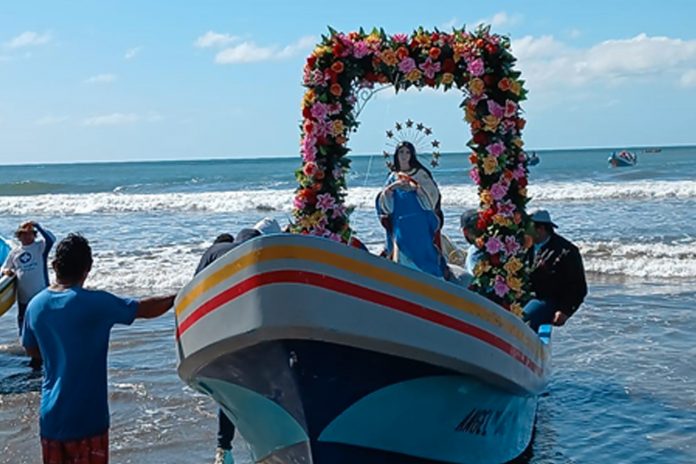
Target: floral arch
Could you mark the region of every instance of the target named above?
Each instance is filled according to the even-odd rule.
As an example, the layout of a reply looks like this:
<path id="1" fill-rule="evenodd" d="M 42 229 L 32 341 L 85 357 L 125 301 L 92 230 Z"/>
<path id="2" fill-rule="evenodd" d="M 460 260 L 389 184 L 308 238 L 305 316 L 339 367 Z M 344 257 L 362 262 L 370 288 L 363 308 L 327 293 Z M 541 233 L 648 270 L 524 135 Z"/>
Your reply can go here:
<path id="1" fill-rule="evenodd" d="M 525 254 L 532 242 L 526 232 L 530 222 L 525 210 L 527 200 L 527 168 L 521 133 L 525 123 L 519 105 L 526 93 L 518 71 L 514 69 L 515 59 L 511 53 L 509 37 L 491 34 L 489 27 L 481 27 L 472 33 L 462 29 L 447 33 L 419 29 L 410 34 L 387 35 L 383 30 L 342 33 L 332 30 L 321 41 L 307 59 L 304 69 L 304 85 L 307 89 L 302 104 L 301 168 L 295 172 L 299 185 L 293 202 L 294 232 L 327 237 L 334 240 L 347 242 L 351 235 L 349 212 L 344 203 L 346 192 L 345 176 L 350 166 L 347 143 L 350 132 L 358 128 L 356 105 L 360 89 L 389 84 L 397 90 L 428 87 L 461 90 L 464 98 L 460 106 L 471 129 L 470 176 L 477 185 L 480 198 L 478 228 L 481 235 L 478 244 L 484 253 L 475 273 L 472 289 L 518 314 L 529 295 Z"/>

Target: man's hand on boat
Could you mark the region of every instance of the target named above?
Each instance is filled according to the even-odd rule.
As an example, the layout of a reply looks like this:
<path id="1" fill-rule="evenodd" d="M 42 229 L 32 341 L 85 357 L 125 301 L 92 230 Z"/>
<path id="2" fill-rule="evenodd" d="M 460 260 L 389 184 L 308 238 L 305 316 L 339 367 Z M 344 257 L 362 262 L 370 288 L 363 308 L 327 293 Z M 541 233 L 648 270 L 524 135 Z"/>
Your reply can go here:
<path id="1" fill-rule="evenodd" d="M 568 319 L 567 315 L 561 311 L 556 311 L 553 320 L 553 325 L 556 326 L 563 326 Z"/>

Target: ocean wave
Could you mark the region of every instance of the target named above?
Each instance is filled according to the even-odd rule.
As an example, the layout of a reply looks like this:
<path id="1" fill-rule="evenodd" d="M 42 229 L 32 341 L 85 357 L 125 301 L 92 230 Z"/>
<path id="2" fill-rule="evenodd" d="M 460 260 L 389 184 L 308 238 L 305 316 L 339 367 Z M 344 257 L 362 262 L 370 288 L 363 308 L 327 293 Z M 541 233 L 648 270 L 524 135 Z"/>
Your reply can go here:
<path id="1" fill-rule="evenodd" d="M 5 196 L 23 196 L 48 194 L 56 192 L 65 192 L 71 187 L 65 184 L 45 182 L 26 180 L 24 181 L 5 183 L 0 183 L 0 197 Z"/>
<path id="2" fill-rule="evenodd" d="M 669 243 L 660 242 L 654 243 L 587 242 L 577 242 L 583 256 L 586 270 L 603 274 L 639 277 L 662 278 L 689 278 L 696 277 L 696 240 L 689 239 L 677 242 Z"/>
<path id="3" fill-rule="evenodd" d="M 109 192 L 88 194 L 68 194 L 9 196 L 0 196 L 0 213 L 17 215 L 126 213 L 149 212 L 219 212 L 264 211 L 290 211 L 294 190 L 259 189 L 223 192 L 169 193 L 150 194 Z M 638 181 L 621 183 L 592 183 L 588 182 L 564 183 L 549 182 L 529 186 L 529 194 L 535 201 L 554 202 L 589 202 L 611 200 L 696 199 L 696 181 Z M 473 185 L 441 187 L 444 208 L 456 208 L 469 207 L 477 203 L 477 191 Z M 380 189 L 372 187 L 358 187 L 349 190 L 347 202 L 360 209 L 370 209 L 374 207 L 374 198 Z"/>

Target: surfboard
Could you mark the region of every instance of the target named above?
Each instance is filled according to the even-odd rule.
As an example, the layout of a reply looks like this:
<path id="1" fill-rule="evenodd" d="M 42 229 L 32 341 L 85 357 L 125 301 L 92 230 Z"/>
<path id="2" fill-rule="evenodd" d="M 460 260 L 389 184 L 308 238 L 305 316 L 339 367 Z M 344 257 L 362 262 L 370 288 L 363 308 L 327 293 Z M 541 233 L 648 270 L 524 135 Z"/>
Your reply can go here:
<path id="1" fill-rule="evenodd" d="M 0 237 L 0 265 L 1 267 L 9 254 L 12 248 L 10 243 L 1 236 Z"/>
<path id="2" fill-rule="evenodd" d="M 2 276 L 0 279 L 0 316 L 4 315 L 13 305 L 15 303 L 16 295 L 16 276 Z"/>

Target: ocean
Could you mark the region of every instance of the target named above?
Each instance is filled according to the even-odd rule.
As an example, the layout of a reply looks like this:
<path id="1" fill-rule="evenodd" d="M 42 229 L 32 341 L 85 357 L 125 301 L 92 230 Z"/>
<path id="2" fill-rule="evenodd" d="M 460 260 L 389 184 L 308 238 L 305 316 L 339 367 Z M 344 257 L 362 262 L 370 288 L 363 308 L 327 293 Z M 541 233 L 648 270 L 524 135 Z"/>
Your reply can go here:
<path id="1" fill-rule="evenodd" d="M 540 401 L 534 443 L 520 463 L 696 463 L 696 285 L 696 147 L 673 147 L 652 154 L 636 148 L 639 163 L 633 168 L 608 168 L 609 149 L 589 150 L 539 151 L 540 164 L 530 168 L 530 209 L 548 208 L 563 235 L 581 247 L 591 291 L 585 303 L 565 327 L 554 331 L 554 372 L 547 392 Z M 188 282 L 203 251 L 222 232 L 236 233 L 267 215 L 287 224 L 298 158 L 0 166 L 0 235 L 7 237 L 22 220 L 36 220 L 60 237 L 76 230 L 91 240 L 96 262 L 87 285 L 131 297 L 174 292 Z M 161 318 L 114 329 L 110 354 L 111 454 L 113 463 L 211 463 L 215 446 L 216 417 L 213 402 L 189 389 L 176 376 L 172 314 Z M 0 463 L 35 463 L 40 459 L 37 410 L 41 377 L 31 373 L 16 338 L 15 309 L 0 320 Z M 382 247 L 383 234 L 373 209 L 374 199 L 387 174 L 382 156 L 354 156 L 347 203 L 356 207 L 351 220 L 359 237 L 374 251 Z M 433 173 L 442 190 L 446 234 L 463 245 L 458 228 L 460 212 L 477 204 L 476 190 L 468 176 L 467 154 L 445 154 Z M 250 463 L 247 446 L 239 436 L 234 449 L 239 463 Z"/>

